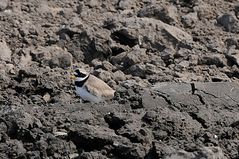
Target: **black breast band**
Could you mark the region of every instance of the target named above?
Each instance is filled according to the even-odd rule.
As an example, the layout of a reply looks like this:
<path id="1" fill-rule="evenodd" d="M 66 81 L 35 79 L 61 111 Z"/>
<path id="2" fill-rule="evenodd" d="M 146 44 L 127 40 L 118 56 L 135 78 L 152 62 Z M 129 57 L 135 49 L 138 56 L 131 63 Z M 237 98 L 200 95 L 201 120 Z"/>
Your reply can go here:
<path id="1" fill-rule="evenodd" d="M 89 77 L 90 75 L 88 77 L 81 81 L 75 81 L 75 86 L 80 87 L 82 87 Z"/>

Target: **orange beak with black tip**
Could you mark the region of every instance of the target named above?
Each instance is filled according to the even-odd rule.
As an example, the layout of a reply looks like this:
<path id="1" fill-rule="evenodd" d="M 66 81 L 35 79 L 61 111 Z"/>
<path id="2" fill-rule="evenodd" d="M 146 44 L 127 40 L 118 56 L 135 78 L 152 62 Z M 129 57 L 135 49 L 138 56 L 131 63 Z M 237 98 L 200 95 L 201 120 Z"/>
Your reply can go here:
<path id="1" fill-rule="evenodd" d="M 70 79 L 73 80 L 77 79 L 76 78 L 76 76 L 72 75 L 71 75 Z"/>

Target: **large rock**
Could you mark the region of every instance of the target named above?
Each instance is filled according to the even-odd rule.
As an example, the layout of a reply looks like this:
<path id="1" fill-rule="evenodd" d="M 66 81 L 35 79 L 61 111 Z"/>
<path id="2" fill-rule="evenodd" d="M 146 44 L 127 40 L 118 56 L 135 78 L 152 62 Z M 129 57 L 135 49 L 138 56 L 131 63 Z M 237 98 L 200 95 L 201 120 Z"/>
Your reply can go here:
<path id="1" fill-rule="evenodd" d="M 224 55 L 220 54 L 215 54 L 213 55 L 208 55 L 204 56 L 199 60 L 199 64 L 214 65 L 216 65 L 218 67 L 222 67 L 226 65 L 226 59 Z"/>
<path id="2" fill-rule="evenodd" d="M 133 47 L 138 44 L 139 45 L 144 48 L 152 50 L 157 50 L 157 51 L 165 49 L 165 46 L 173 45 L 173 46 L 179 43 L 184 43 L 182 44 L 188 45 L 188 43 L 192 42 L 192 36 L 186 32 L 177 27 L 169 25 L 159 20 L 154 19 L 145 17 L 146 18 L 137 18 L 131 17 L 133 18 L 127 18 L 116 20 L 115 24 L 116 22 L 115 30 L 112 34 L 113 39 L 119 42 L 119 43 Z"/>
<path id="3" fill-rule="evenodd" d="M 71 129 L 68 135 L 70 140 L 72 140 L 78 148 L 82 148 L 88 150 L 99 149 L 107 145 L 112 145 L 115 143 L 121 144 L 125 143 L 129 143 L 129 141 L 127 138 L 119 136 L 115 134 L 114 130 L 110 129 L 106 127 L 100 126 L 94 126 L 83 124 L 79 124 L 81 125 L 76 125 L 73 127 Z"/>
<path id="4" fill-rule="evenodd" d="M 237 104 L 239 100 L 237 97 L 239 90 L 237 83 L 218 82 L 212 83 L 201 83 L 200 82 L 193 84 L 179 84 L 159 83 L 154 85 L 153 90 L 157 90 L 157 94 L 165 99 L 166 102 L 172 105 L 177 105 L 177 104 L 185 106 L 184 111 L 187 112 L 193 118 L 189 120 L 195 119 L 200 125 L 205 128 L 212 127 L 218 122 L 222 122 L 228 126 L 238 120 L 238 116 L 235 110 L 237 108 Z M 146 99 L 147 95 L 143 100 L 144 105 L 150 106 L 154 107 L 155 103 L 162 103 L 161 101 L 157 102 L 160 98 L 158 99 L 147 98 Z M 235 111 L 226 111 L 222 109 L 225 107 L 231 107 L 229 108 Z M 198 111 L 198 105 L 200 105 L 200 109 Z M 152 101 L 151 104 L 146 101 Z M 162 104 L 158 104 L 159 107 Z M 207 106 L 210 105 L 210 107 Z"/>
<path id="5" fill-rule="evenodd" d="M 72 65 L 72 61 L 73 59 L 71 54 L 65 50 L 61 49 L 60 47 L 56 46 L 52 45 L 54 46 L 40 47 L 39 46 L 36 50 L 32 51 L 32 58 L 33 60 L 38 62 L 44 65 L 49 66 L 52 68 L 58 67 L 65 68 L 69 67 Z"/>
<path id="6" fill-rule="evenodd" d="M 123 58 L 124 66 L 127 67 L 128 67 L 136 64 L 142 62 L 146 61 L 148 57 L 147 58 L 146 49 L 141 49 L 137 47 L 138 48 L 136 48 L 133 50 L 127 53 L 124 59 Z"/>

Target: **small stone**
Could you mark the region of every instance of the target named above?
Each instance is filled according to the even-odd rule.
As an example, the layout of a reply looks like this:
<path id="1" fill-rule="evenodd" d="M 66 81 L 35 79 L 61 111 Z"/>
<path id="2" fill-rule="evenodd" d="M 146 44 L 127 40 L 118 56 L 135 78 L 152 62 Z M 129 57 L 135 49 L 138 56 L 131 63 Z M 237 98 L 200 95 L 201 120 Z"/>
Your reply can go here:
<path id="1" fill-rule="evenodd" d="M 6 64 L 6 72 L 7 72 L 11 74 L 16 74 L 15 69 L 14 71 L 15 66 L 12 64 Z"/>
<path id="2" fill-rule="evenodd" d="M 147 49 L 142 49 L 135 47 L 135 49 L 128 53 L 127 54 L 124 59 L 124 63 L 125 67 L 128 67 L 141 62 L 145 61 L 147 59 L 146 50 Z"/>
<path id="3" fill-rule="evenodd" d="M 140 11 L 139 9 L 138 16 L 141 17 L 147 17 L 154 18 L 158 19 L 159 18 L 158 16 L 160 12 L 162 9 L 161 7 L 155 5 L 151 5 L 149 6 L 143 7 Z"/>
<path id="4" fill-rule="evenodd" d="M 118 4 L 118 6 L 120 9 L 124 9 L 123 10 L 132 8 L 135 4 L 135 0 L 120 0 Z"/>
<path id="5" fill-rule="evenodd" d="M 130 67 L 129 69 L 130 73 L 134 76 L 138 76 L 142 78 L 146 77 L 145 76 L 145 74 L 146 70 L 145 65 L 144 65 L 140 63 L 141 64 L 136 64 Z"/>
<path id="6" fill-rule="evenodd" d="M 161 57 L 160 56 L 156 56 L 152 58 L 151 61 L 152 64 L 158 67 L 165 66 L 165 64 Z"/>
<path id="7" fill-rule="evenodd" d="M 9 61 L 7 62 L 11 61 L 11 55 L 12 53 L 6 42 L 3 40 L 1 41 L 0 42 L 0 60 L 5 61 Z"/>
<path id="8" fill-rule="evenodd" d="M 226 31 L 231 32 L 238 32 L 238 22 L 237 20 L 233 15 L 229 14 L 224 14 L 220 16 L 217 18 L 217 23 L 221 25 L 225 28 Z"/>
<path id="9" fill-rule="evenodd" d="M 18 66 L 23 67 L 27 66 L 27 65 L 29 66 L 31 64 L 32 60 L 32 56 L 30 54 L 30 50 L 32 49 L 28 48 L 25 48 L 27 49 L 20 49 L 16 52 L 18 56 L 13 56 L 12 61 L 18 65 Z"/>
<path id="10" fill-rule="evenodd" d="M 59 57 L 60 65 L 61 68 L 68 68 L 72 66 L 72 62 L 73 58 L 71 54 L 70 53 L 68 54 L 64 54 Z"/>
<path id="11" fill-rule="evenodd" d="M 43 96 L 43 100 L 46 102 L 49 102 L 51 97 L 49 93 L 47 93 Z"/>
<path id="12" fill-rule="evenodd" d="M 165 19 L 164 23 L 165 22 L 169 24 L 172 24 L 176 22 L 178 22 L 178 14 L 179 16 L 177 8 L 173 5 L 168 6 L 164 7 L 166 8 L 162 14 L 165 15 L 164 17 Z"/>
<path id="13" fill-rule="evenodd" d="M 199 61 L 200 64 L 213 65 L 215 65 L 219 67 L 222 67 L 226 65 L 225 59 L 223 58 L 225 58 L 224 55 L 218 54 L 214 54 L 216 55 L 211 55 L 203 56 Z"/>
<path id="14" fill-rule="evenodd" d="M 113 80 L 109 80 L 107 83 L 111 88 L 116 89 L 119 87 L 115 81 Z"/>
<path id="15" fill-rule="evenodd" d="M 166 144 L 159 140 L 159 141 L 154 142 L 153 145 L 157 155 L 158 156 L 164 155 L 164 157 L 165 159 L 169 156 L 166 155 L 169 154 L 176 151 L 175 150 L 172 146 L 171 146 L 167 144 Z M 176 158 L 179 159 L 186 159 L 184 158 Z"/>
<path id="16" fill-rule="evenodd" d="M 184 68 L 188 68 L 189 66 L 189 61 L 184 61 L 186 60 L 182 61 L 178 64 L 182 69 Z"/>
<path id="17" fill-rule="evenodd" d="M 154 132 L 154 135 L 157 140 L 161 140 L 165 139 L 168 135 L 167 131 L 162 130 L 158 130 Z"/>
<path id="18" fill-rule="evenodd" d="M 107 70 L 108 71 L 112 71 L 114 67 L 111 63 L 107 61 L 103 61 L 102 64 L 103 69 Z"/>
<path id="19" fill-rule="evenodd" d="M 91 61 L 91 63 L 95 69 L 100 68 L 102 65 L 102 61 L 99 60 L 99 59 L 95 59 Z"/>
<path id="20" fill-rule="evenodd" d="M 199 59 L 198 55 L 189 55 L 188 59 L 189 58 L 190 65 L 197 65 L 198 63 L 198 59 Z"/>
<path id="21" fill-rule="evenodd" d="M 155 74 L 159 72 L 156 66 L 152 64 L 148 63 L 147 62 L 145 68 L 146 66 L 146 72 L 149 74 Z"/>
<path id="22" fill-rule="evenodd" d="M 100 68 L 100 69 L 95 70 L 93 74 L 95 75 L 105 82 L 109 82 L 107 81 L 111 80 L 111 73 Z"/>
<path id="23" fill-rule="evenodd" d="M 157 113 L 154 111 L 147 111 L 143 117 L 142 119 L 146 122 L 149 123 L 156 121 L 157 117 Z"/>
<path id="24" fill-rule="evenodd" d="M 79 156 L 79 154 L 77 153 L 71 153 L 73 154 L 69 154 L 69 158 L 72 159 L 78 158 Z"/>
<path id="25" fill-rule="evenodd" d="M 88 4 L 91 8 L 95 7 L 100 6 L 99 1 L 97 0 L 90 0 L 88 3 Z"/>
<path id="26" fill-rule="evenodd" d="M 113 77 L 114 81 L 119 82 L 117 81 L 122 81 L 126 80 L 125 74 L 120 70 L 117 71 L 113 73 Z"/>
<path id="27" fill-rule="evenodd" d="M 127 53 L 125 52 L 123 52 L 119 54 L 115 56 L 114 55 L 111 59 L 111 62 L 114 64 L 121 64 L 124 60 L 125 57 Z"/>
<path id="28" fill-rule="evenodd" d="M 171 49 L 167 48 L 163 50 L 160 54 L 161 59 L 163 60 L 166 65 L 168 65 L 172 63 L 173 61 L 173 57 L 174 59 L 173 55 L 175 54 L 175 51 Z"/>
<path id="29" fill-rule="evenodd" d="M 197 25 L 198 20 L 197 13 L 195 12 L 187 14 L 183 16 L 182 17 L 182 21 L 186 26 L 191 28 L 195 26 L 196 23 Z"/>
<path id="30" fill-rule="evenodd" d="M 52 68 L 58 67 L 65 68 L 71 67 L 72 63 L 72 59 L 73 59 L 71 54 L 61 54 L 63 55 L 55 56 L 57 57 L 51 59 L 49 62 L 49 66 Z"/>
<path id="31" fill-rule="evenodd" d="M 184 58 L 184 60 L 187 56 L 188 58 L 188 55 L 192 54 L 192 51 L 184 48 L 180 48 L 176 53 L 175 51 L 174 58 Z"/>

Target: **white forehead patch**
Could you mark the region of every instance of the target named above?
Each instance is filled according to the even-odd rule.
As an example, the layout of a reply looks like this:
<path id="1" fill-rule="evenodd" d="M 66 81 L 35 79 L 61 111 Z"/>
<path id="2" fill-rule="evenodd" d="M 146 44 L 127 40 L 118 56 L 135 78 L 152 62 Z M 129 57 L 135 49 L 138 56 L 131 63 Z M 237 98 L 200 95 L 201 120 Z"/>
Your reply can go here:
<path id="1" fill-rule="evenodd" d="M 80 68 L 78 69 L 80 73 L 81 72 L 83 74 L 87 75 L 88 74 L 86 70 Z"/>

